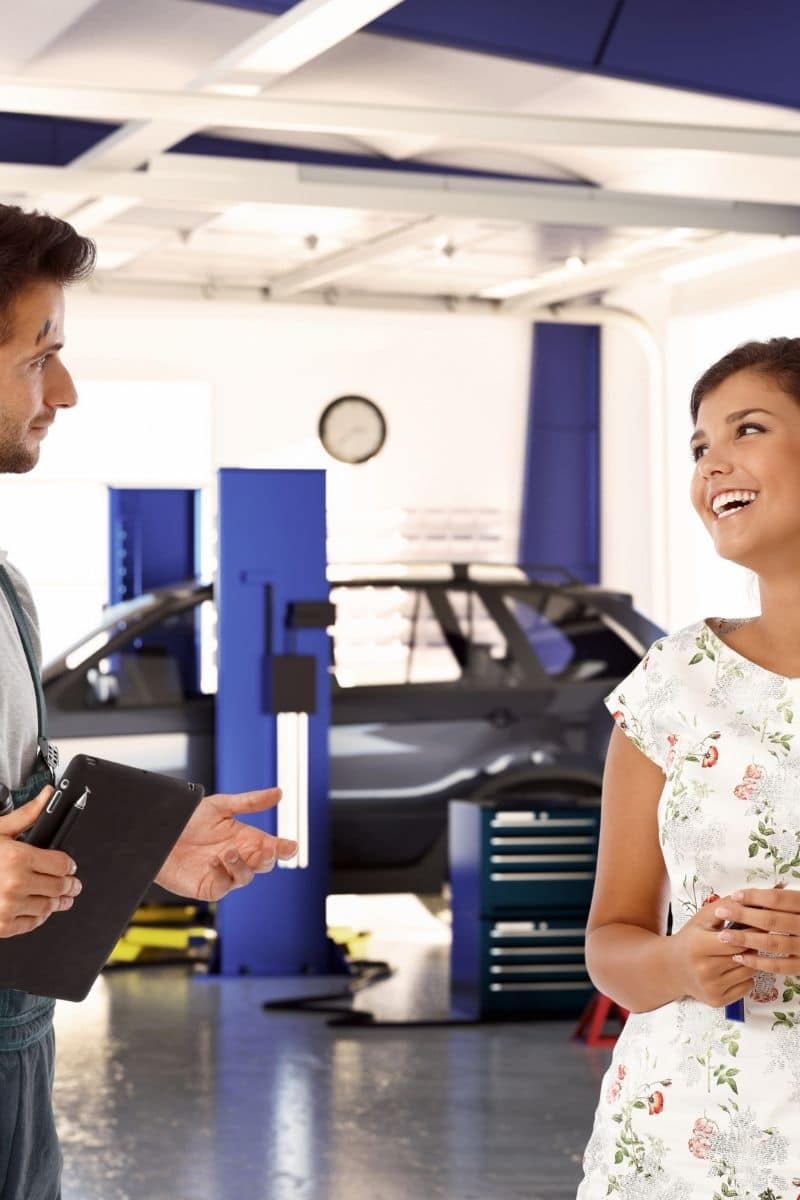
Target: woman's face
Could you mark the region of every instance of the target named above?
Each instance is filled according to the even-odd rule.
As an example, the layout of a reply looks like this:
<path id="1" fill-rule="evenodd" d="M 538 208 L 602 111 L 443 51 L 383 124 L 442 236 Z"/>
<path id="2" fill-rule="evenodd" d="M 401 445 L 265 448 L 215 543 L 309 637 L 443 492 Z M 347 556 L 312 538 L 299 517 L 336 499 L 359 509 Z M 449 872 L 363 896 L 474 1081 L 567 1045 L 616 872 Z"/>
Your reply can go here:
<path id="1" fill-rule="evenodd" d="M 691 501 L 711 536 L 718 554 L 761 574 L 789 571 L 796 572 L 800 567 L 800 403 L 781 389 L 775 380 L 754 370 L 741 370 L 726 380 L 702 399 L 691 445 L 696 464 L 691 486 Z M 714 511 L 714 498 L 732 492 L 746 493 L 747 504 Z"/>

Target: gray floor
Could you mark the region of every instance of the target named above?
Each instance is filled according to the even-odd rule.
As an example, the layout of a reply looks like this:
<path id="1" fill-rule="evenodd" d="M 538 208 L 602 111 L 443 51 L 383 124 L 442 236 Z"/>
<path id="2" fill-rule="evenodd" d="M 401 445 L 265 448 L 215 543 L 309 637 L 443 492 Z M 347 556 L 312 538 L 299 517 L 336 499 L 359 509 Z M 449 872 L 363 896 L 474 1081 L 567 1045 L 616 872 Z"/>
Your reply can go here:
<path id="1" fill-rule="evenodd" d="M 573 1021 L 454 1028 L 335 1030 L 319 1015 L 261 1012 L 264 998 L 325 990 L 326 981 L 197 978 L 181 967 L 107 972 L 83 1005 L 60 1004 L 57 1017 L 58 1059 L 56 1101 L 65 1153 L 64 1200 L 418 1200 L 573 1200 L 599 1083 L 609 1053 L 570 1042 Z M 446 1012 L 446 949 L 383 945 L 379 949 L 401 967 L 394 978 L 365 992 L 356 1003 L 387 1019 Z"/>

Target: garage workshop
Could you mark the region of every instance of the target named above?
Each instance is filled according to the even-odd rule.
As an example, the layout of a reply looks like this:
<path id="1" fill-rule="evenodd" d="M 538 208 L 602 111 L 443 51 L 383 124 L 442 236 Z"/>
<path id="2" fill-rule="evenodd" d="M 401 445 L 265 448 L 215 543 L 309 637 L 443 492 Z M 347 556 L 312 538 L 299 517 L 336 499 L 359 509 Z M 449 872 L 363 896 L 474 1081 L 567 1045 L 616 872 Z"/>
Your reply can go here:
<path id="1" fill-rule="evenodd" d="M 0 1 L 0 1200 L 794 1200 L 800 1190 L 800 764 L 795 744 L 800 682 L 800 7 L 788 0 L 111 0 Z"/>

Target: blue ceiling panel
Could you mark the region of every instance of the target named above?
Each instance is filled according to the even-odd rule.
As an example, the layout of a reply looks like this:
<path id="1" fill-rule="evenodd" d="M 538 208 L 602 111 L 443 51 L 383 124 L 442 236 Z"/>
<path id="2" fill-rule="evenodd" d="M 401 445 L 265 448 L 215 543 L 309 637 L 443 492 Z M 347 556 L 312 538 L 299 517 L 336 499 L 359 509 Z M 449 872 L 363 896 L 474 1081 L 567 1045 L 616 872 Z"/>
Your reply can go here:
<path id="1" fill-rule="evenodd" d="M 293 6 L 298 0 L 199 0 L 203 3 L 211 3 L 218 6 L 234 8 L 272 15 L 281 14 Z"/>
<path id="2" fill-rule="evenodd" d="M 406 0 L 366 27 L 371 32 L 484 53 L 738 98 L 800 107 L 800 72 L 797 68 L 797 50 L 800 43 L 800 3 L 796 0 L 613 0 L 555 0 L 544 3 L 531 0 Z M 294 0 L 203 0 L 211 3 L 269 14 L 281 14 L 293 6 Z"/>
<path id="3" fill-rule="evenodd" d="M 62 166 L 66 165 L 115 130 L 119 126 L 106 123 L 40 116 L 0 113 L 0 162 Z"/>
<path id="4" fill-rule="evenodd" d="M 800 5 L 797 0 L 701 0 L 625 0 L 600 63 L 603 71 L 644 81 L 683 87 L 740 98 L 800 107 L 800 73 L 798 69 L 798 46 L 800 42 Z"/>

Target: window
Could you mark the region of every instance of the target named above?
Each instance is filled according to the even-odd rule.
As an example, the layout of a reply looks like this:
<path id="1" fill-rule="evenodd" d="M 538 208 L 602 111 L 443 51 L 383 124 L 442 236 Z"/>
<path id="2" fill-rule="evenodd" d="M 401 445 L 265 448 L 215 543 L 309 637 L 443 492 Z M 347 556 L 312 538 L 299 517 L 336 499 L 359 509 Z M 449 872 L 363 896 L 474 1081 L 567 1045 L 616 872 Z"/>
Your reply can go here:
<path id="1" fill-rule="evenodd" d="M 342 687 L 442 682 L 458 679 L 461 673 L 458 662 L 449 646 L 424 589 L 393 586 L 340 586 L 332 590 L 331 599 L 336 607 L 336 623 L 334 629 L 334 666 L 337 683 Z"/>
<path id="2" fill-rule="evenodd" d="M 592 679 L 623 678 L 636 664 L 638 658 L 620 638 L 602 621 L 601 615 L 581 600 L 566 593 L 515 589 L 504 595 L 505 604 L 522 631 L 547 674 L 576 682 Z"/>

